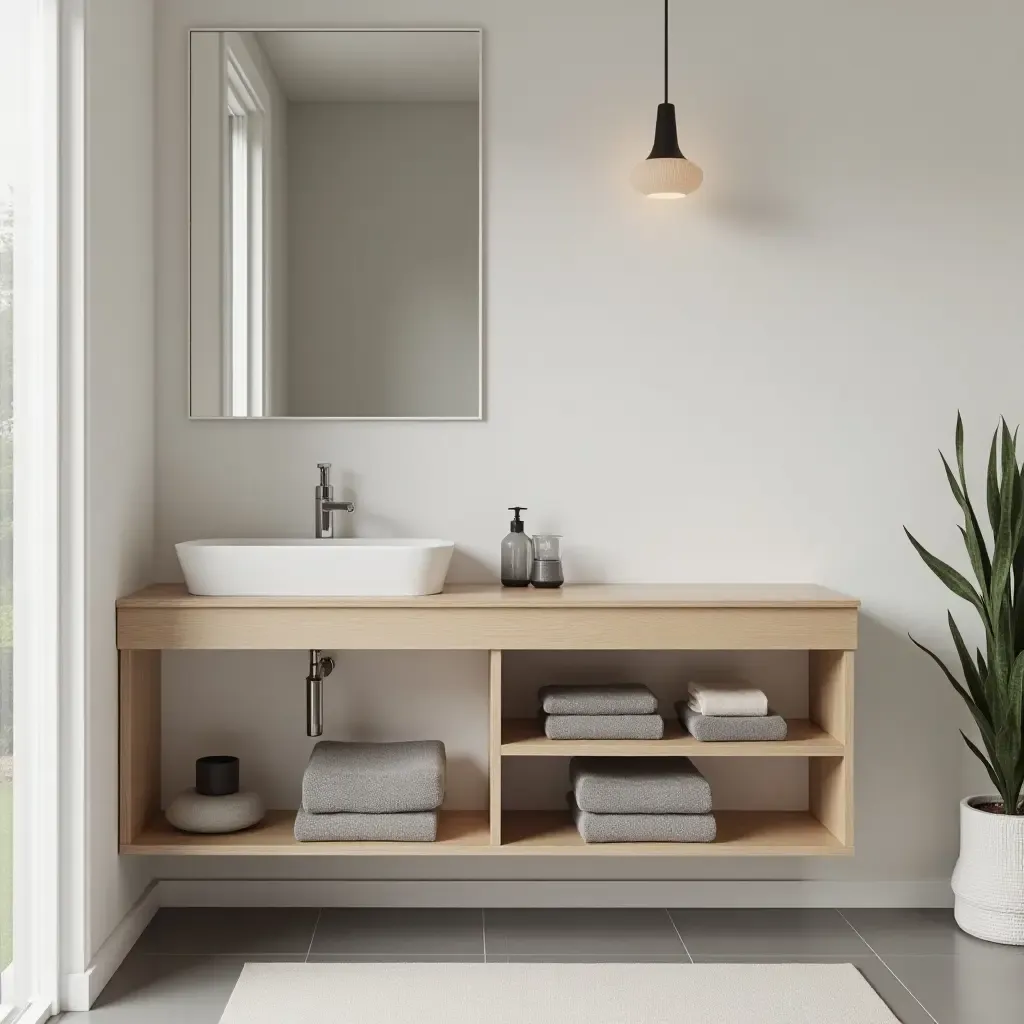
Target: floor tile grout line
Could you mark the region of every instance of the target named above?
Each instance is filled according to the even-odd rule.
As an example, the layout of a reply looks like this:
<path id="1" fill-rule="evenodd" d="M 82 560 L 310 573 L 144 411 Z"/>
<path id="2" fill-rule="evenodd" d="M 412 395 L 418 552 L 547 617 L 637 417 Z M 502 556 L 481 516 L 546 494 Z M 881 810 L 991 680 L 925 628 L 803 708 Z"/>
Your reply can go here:
<path id="1" fill-rule="evenodd" d="M 694 962 L 693 957 L 690 953 L 668 908 L 665 908 L 665 912 L 683 948 L 692 965 Z"/>
<path id="2" fill-rule="evenodd" d="M 315 936 L 323 911 L 322 907 L 318 909 L 317 919 L 316 918 L 311 936 L 309 946 L 306 951 L 305 962 L 308 963 L 315 938 Z"/>
<path id="3" fill-rule="evenodd" d="M 937 1020 L 904 982 L 848 919 L 839 908 L 835 908 L 839 915 L 855 933 L 863 943 L 920 1007 L 923 1011 L 934 1024 L 938 1024 Z"/>
<path id="4" fill-rule="evenodd" d="M 843 913 L 841 909 L 837 908 L 832 908 L 854 933 L 857 937 L 871 953 L 871 955 L 879 956 L 863 936 Z"/>

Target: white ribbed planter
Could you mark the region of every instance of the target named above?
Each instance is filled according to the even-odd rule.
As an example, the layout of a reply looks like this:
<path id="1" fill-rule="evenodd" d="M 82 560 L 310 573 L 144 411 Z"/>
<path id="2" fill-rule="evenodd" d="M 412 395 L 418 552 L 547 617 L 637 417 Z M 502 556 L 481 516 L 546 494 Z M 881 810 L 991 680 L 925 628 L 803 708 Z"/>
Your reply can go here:
<path id="1" fill-rule="evenodd" d="M 974 805 L 998 801 L 998 797 L 981 796 L 961 800 L 961 828 L 960 855 L 952 876 L 952 888 L 955 896 L 954 915 L 959 926 L 966 932 L 984 940 L 1013 945 L 1024 945 L 1024 816 L 1011 816 L 978 810 Z"/>

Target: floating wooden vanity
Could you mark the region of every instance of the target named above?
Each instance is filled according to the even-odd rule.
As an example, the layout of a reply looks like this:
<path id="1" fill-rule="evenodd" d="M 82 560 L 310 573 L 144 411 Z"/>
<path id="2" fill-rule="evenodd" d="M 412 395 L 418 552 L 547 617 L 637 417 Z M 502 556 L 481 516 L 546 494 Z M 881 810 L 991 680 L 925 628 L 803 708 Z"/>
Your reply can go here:
<path id="1" fill-rule="evenodd" d="M 182 585 L 155 585 L 117 603 L 117 642 L 120 653 L 120 852 L 124 854 L 184 855 L 352 855 L 821 856 L 853 853 L 853 665 L 859 601 L 812 585 L 579 585 L 552 591 L 504 590 L 496 586 L 452 586 L 440 595 L 415 598 L 204 598 L 189 595 Z M 167 824 L 160 809 L 160 652 L 164 650 L 313 650 L 489 650 L 489 811 L 441 813 L 436 843 L 297 843 L 292 836 L 294 811 L 270 811 L 261 825 L 241 833 L 219 836 L 182 835 Z M 809 719 L 790 720 L 787 740 L 767 743 L 700 743 L 669 721 L 663 740 L 550 741 L 535 720 L 502 719 L 502 652 L 522 650 L 807 650 Z M 502 764 L 508 758 L 575 755 L 805 758 L 808 763 L 808 811 L 716 811 L 719 838 L 712 844 L 584 844 L 567 813 L 502 811 Z"/>

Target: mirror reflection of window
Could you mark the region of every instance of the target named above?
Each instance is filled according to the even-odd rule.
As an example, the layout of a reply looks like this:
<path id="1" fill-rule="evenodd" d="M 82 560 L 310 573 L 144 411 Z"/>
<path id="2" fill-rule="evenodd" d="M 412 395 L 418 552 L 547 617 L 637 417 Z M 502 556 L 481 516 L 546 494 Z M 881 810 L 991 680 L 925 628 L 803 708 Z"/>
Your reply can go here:
<path id="1" fill-rule="evenodd" d="M 223 313 L 223 400 L 225 415 L 241 417 L 264 415 L 264 359 L 265 314 L 264 301 L 264 135 L 266 128 L 258 70 L 247 64 L 244 48 L 228 39 L 224 48 L 225 96 L 224 146 L 225 190 L 224 214 L 225 266 L 225 307 Z"/>
<path id="2" fill-rule="evenodd" d="M 483 411 L 481 216 L 481 32 L 477 30 L 196 31 L 189 33 L 189 414 L 199 418 L 481 419 Z"/>

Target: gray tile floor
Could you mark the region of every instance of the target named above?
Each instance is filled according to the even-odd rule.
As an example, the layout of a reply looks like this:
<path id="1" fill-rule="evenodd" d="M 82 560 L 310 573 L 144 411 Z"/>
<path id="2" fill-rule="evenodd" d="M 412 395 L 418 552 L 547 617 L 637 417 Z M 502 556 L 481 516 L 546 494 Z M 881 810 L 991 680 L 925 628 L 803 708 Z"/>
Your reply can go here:
<path id="1" fill-rule="evenodd" d="M 856 966 L 904 1024 L 984 1024 L 1018 1020 L 1024 1000 L 1024 948 L 1001 947 L 976 940 L 958 931 L 948 910 L 847 910 L 473 909 L 266 909 L 162 909 L 89 1013 L 64 1014 L 65 1024 L 165 1024 L 186 1020 L 193 1024 L 217 1024 L 245 961 L 509 961 L 772 962 L 849 962 Z"/>

